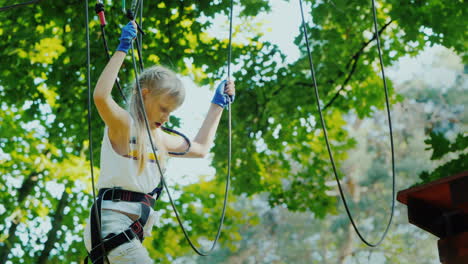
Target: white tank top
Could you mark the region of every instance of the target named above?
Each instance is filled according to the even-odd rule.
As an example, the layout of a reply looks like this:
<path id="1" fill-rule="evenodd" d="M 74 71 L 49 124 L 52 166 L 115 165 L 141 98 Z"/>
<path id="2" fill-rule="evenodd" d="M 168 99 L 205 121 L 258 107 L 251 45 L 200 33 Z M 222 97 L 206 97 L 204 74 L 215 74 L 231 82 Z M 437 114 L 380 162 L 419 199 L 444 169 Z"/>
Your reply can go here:
<path id="1" fill-rule="evenodd" d="M 102 141 L 101 154 L 101 171 L 97 185 L 97 189 L 104 188 L 121 187 L 126 190 L 137 192 L 148 193 L 158 186 L 160 179 L 159 171 L 149 142 L 147 142 L 147 148 L 148 162 L 140 175 L 137 175 L 138 171 L 138 154 L 136 150 L 136 140 L 133 125 L 130 131 L 130 152 L 126 155 L 119 155 L 113 148 L 108 135 L 108 127 L 106 126 L 104 130 L 104 136 Z M 156 150 L 156 155 L 160 158 L 157 151 Z"/>
<path id="2" fill-rule="evenodd" d="M 147 154 L 149 158 L 141 174 L 137 176 L 138 168 L 138 162 L 137 158 L 135 130 L 132 121 L 130 136 L 130 152 L 123 156 L 114 151 L 108 135 L 108 127 L 106 126 L 104 130 L 104 134 L 101 148 L 100 175 L 96 186 L 98 189 L 105 188 L 121 187 L 122 189 L 144 193 L 148 193 L 158 186 L 160 179 L 160 175 L 149 141 L 147 144 Z M 139 203 L 125 202 L 121 202 L 103 201 L 101 208 L 123 210 L 125 207 L 127 212 L 139 214 L 140 208 Z M 156 150 L 156 156 L 160 157 Z M 133 208 L 132 211 L 128 209 Z"/>

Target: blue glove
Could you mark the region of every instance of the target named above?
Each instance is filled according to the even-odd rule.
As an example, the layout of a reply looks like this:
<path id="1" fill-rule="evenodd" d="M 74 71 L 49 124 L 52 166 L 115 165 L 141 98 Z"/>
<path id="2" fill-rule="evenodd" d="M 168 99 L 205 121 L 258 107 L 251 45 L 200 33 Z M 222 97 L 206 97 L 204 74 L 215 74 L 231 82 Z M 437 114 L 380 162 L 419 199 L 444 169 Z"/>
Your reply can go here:
<path id="1" fill-rule="evenodd" d="M 235 96 L 236 95 L 229 95 L 224 92 L 225 87 L 227 82 L 228 81 L 224 80 L 218 86 L 211 102 L 220 106 L 223 108 L 224 108 L 229 105 L 229 102 L 234 102 Z"/>
<path id="2" fill-rule="evenodd" d="M 132 22 L 130 22 L 125 26 L 123 27 L 121 36 L 119 40 L 120 40 L 120 43 L 117 49 L 117 51 L 122 51 L 126 53 L 127 53 L 131 45 L 133 39 L 136 38 L 137 33 Z"/>

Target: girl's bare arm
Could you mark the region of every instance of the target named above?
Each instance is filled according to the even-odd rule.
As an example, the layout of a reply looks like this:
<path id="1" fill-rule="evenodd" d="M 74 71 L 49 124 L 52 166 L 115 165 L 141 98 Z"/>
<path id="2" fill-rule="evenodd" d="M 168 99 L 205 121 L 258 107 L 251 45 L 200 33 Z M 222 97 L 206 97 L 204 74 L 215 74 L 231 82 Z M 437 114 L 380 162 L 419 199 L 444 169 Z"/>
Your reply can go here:
<path id="1" fill-rule="evenodd" d="M 207 155 L 213 142 L 215 134 L 217 129 L 223 112 L 223 108 L 216 104 L 211 103 L 209 110 L 205 119 L 199 131 L 196 136 L 191 143 L 191 147 L 188 153 L 182 156 L 176 156 L 174 157 L 196 158 L 203 157 Z M 187 147 L 186 143 L 181 137 L 163 133 L 164 137 L 163 139 L 168 151 L 177 152 L 181 152 L 185 151 Z M 232 96 L 235 92 L 234 82 L 229 82 L 224 92 Z"/>
<path id="2" fill-rule="evenodd" d="M 175 156 L 173 157 L 192 158 L 200 158 L 206 156 L 208 153 L 214 138 L 223 110 L 219 105 L 211 104 L 210 108 L 206 117 L 199 131 L 196 136 L 191 142 L 191 146 L 189 152 L 184 155 L 180 156 Z M 174 152 L 182 152 L 186 150 L 187 144 L 181 137 L 163 133 L 163 140 L 168 150 Z"/>
<path id="3" fill-rule="evenodd" d="M 93 97 L 100 116 L 109 128 L 109 136 L 112 142 L 121 142 L 122 139 L 126 141 L 129 133 L 130 123 L 130 117 L 128 112 L 117 104 L 113 99 L 111 95 L 111 92 L 119 71 L 126 54 L 120 51 L 116 51 L 104 69 L 99 78 L 94 91 Z"/>

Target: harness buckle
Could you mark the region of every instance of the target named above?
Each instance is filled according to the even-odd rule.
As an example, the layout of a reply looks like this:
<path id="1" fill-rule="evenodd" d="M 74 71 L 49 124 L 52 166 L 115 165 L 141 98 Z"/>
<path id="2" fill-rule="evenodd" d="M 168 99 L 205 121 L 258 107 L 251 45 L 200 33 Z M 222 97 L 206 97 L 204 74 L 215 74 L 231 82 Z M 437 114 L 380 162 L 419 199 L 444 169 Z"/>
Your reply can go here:
<path id="1" fill-rule="evenodd" d="M 121 201 L 121 197 L 116 198 L 114 195 L 115 195 L 115 190 L 118 189 L 116 190 L 120 190 L 123 188 L 119 187 L 113 187 L 112 190 L 111 195 L 111 199 L 114 203 L 115 202 Z"/>

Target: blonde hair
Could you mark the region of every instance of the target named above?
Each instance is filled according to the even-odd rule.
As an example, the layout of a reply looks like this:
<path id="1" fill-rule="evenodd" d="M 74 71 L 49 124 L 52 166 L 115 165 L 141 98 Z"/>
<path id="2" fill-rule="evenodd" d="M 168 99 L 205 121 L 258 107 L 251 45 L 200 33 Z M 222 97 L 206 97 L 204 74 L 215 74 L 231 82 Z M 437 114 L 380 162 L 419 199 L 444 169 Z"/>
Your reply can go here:
<path id="1" fill-rule="evenodd" d="M 146 88 L 149 90 L 149 95 L 157 97 L 168 95 L 172 97 L 177 105 L 177 107 L 181 105 L 185 98 L 185 90 L 181 81 L 174 72 L 162 66 L 154 66 L 144 70 L 136 81 L 138 81 L 141 89 Z M 130 103 L 128 107 L 128 110 L 133 119 L 135 124 L 136 140 L 136 150 L 138 154 L 138 175 L 141 174 L 148 160 L 148 156 L 146 153 L 146 145 L 149 141 L 146 127 L 144 114 L 142 110 L 138 92 L 138 88 L 135 81 L 133 85 L 133 90 L 130 94 Z M 162 166 L 167 155 L 167 151 L 162 143 L 160 138 L 157 135 L 154 143 L 158 150 L 158 160 Z"/>

